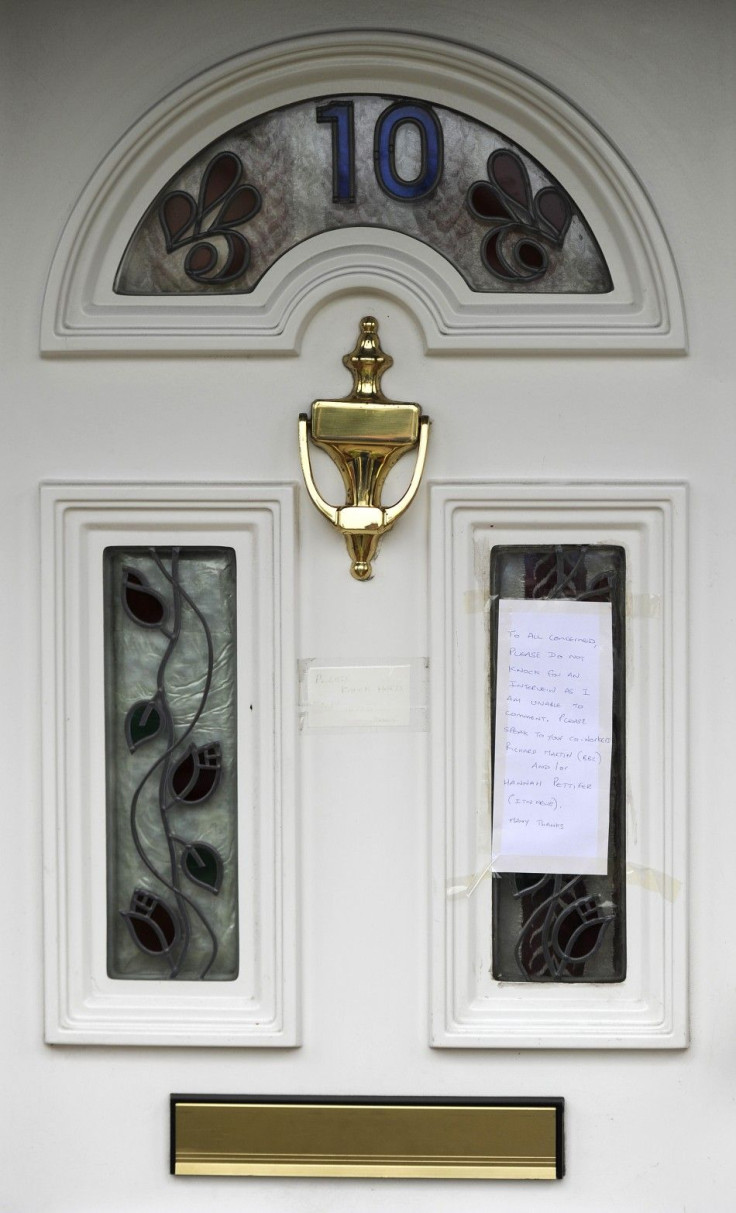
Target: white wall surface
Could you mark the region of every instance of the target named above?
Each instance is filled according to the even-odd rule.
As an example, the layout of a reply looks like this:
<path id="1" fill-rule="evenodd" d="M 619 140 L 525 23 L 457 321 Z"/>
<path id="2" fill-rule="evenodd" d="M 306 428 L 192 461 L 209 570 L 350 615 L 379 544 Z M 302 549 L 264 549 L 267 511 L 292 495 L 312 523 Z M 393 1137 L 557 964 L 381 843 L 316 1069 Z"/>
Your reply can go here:
<path id="1" fill-rule="evenodd" d="M 726 1213 L 734 1207 L 730 1163 L 736 1126 L 736 996 L 733 909 L 736 565 L 734 232 L 736 8 L 726 0 L 621 0 L 615 5 L 559 0 L 468 0 L 462 4 L 376 0 L 363 10 L 330 0 L 36 2 L 6 4 L 3 25 L 3 161 L 1 534 L 5 586 L 0 611 L 3 861 L 0 865 L 4 991 L 0 1005 L 4 1117 L 0 1193 L 2 1213 L 139 1213 L 217 1209 L 426 1212 L 460 1202 L 471 1213 L 481 1208 Z M 691 904 L 691 1049 L 670 1054 L 432 1051 L 427 1046 L 427 733 L 307 736 L 302 743 L 303 1048 L 281 1052 L 48 1047 L 42 1043 L 42 973 L 37 488 L 40 479 L 297 479 L 295 417 L 317 394 L 347 390 L 339 362 L 365 309 L 379 314 L 395 365 L 385 386 L 396 399 L 419 399 L 434 419 L 429 476 L 689 480 L 691 487 L 691 863 L 678 877 Z M 46 274 L 65 220 L 86 180 L 121 133 L 169 90 L 228 55 L 286 35 L 371 25 L 457 38 L 511 60 L 554 85 L 606 131 L 645 184 L 671 242 L 685 300 L 692 349 L 686 358 L 558 357 L 424 358 L 413 318 L 377 297 L 330 303 L 311 321 L 300 357 L 264 365 L 236 358 L 44 360 L 38 357 L 38 325 Z M 167 1097 L 170 1091 L 205 1092 L 565 1095 L 568 1177 L 560 1184 L 172 1179 L 167 1172 Z M 385 544 L 375 582 L 347 587 L 338 604 L 330 588 L 348 577 L 345 552 L 302 498 L 300 655 L 340 664 L 400 663 L 426 654 L 426 494 Z"/>

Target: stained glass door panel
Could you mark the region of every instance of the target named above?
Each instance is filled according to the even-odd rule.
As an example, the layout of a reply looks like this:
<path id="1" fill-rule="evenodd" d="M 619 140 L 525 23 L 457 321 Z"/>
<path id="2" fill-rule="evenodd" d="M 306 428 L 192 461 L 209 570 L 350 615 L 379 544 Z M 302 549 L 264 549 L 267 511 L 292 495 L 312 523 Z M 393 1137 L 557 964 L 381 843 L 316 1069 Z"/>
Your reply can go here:
<path id="1" fill-rule="evenodd" d="M 491 675 L 492 739 L 495 735 L 496 642 L 500 599 L 555 600 L 610 603 L 612 608 L 613 685 L 609 839 L 606 875 L 509 872 L 493 874 L 492 973 L 500 981 L 621 982 L 626 976 L 625 887 L 625 553 L 622 547 L 607 545 L 567 545 L 497 546 L 491 550 Z"/>
<path id="2" fill-rule="evenodd" d="M 230 548 L 108 547 L 104 555 L 107 853 L 108 975 L 124 979 L 234 980 L 238 974 L 236 631 L 236 555 Z"/>

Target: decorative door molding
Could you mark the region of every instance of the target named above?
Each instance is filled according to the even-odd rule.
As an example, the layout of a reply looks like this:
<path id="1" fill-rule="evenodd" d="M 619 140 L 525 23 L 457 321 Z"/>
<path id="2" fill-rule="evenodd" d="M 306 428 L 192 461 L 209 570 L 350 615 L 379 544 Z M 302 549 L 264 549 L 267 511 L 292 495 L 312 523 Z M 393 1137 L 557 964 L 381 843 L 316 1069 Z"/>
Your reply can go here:
<path id="1" fill-rule="evenodd" d="M 43 672 L 46 1038 L 51 1043 L 165 1045 L 294 1045 L 299 1043 L 296 860 L 297 799 L 294 623 L 295 617 L 295 491 L 292 485 L 152 485 L 83 483 L 41 485 Z M 107 926 L 103 559 L 105 548 L 120 546 L 226 547 L 234 552 L 237 571 L 238 906 L 239 968 L 234 981 L 123 980 L 107 976 Z"/>
<path id="2" fill-rule="evenodd" d="M 287 40 L 240 55 L 201 74 L 164 99 L 123 136 L 84 189 L 64 231 L 52 265 L 43 309 L 41 349 L 47 354 L 181 351 L 296 354 L 310 316 L 325 300 L 348 291 L 376 291 L 407 307 L 421 325 L 428 353 L 543 350 L 683 353 L 686 349 L 685 320 L 675 264 L 654 207 L 634 172 L 598 128 L 553 88 L 512 65 L 460 45 L 417 35 L 372 30 L 364 36 L 353 31 Z M 613 290 L 603 294 L 479 294 L 430 246 L 399 232 L 371 226 L 345 228 L 307 238 L 279 258 L 249 294 L 157 296 L 114 294 L 116 272 L 131 235 L 157 194 L 188 160 L 235 125 L 276 108 L 312 98 L 352 93 L 412 96 L 458 111 L 503 133 L 544 165 L 572 196 L 594 232 L 613 278 Z"/>
<path id="3" fill-rule="evenodd" d="M 460 482 L 434 484 L 431 489 L 430 640 L 433 816 L 432 835 L 432 1044 L 436 1046 L 531 1048 L 681 1048 L 688 1044 L 687 987 L 687 490 L 685 484 Z M 601 544 L 623 545 L 627 564 L 626 634 L 627 888 L 628 971 L 621 984 L 494 981 L 491 964 L 492 900 L 491 893 L 490 552 L 492 545 Z"/>

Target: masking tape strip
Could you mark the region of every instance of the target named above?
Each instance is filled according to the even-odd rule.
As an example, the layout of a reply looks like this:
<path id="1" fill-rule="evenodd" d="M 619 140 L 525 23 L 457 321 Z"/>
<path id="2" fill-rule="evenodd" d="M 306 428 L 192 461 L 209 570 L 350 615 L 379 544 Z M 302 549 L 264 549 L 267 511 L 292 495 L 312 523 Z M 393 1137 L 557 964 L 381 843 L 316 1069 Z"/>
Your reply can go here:
<path id="1" fill-rule="evenodd" d="M 660 894 L 666 902 L 674 902 L 682 890 L 683 882 L 670 875 L 654 869 L 627 862 L 626 869 L 627 884 L 641 887 L 647 891 Z"/>
<path id="2" fill-rule="evenodd" d="M 488 595 L 482 590 L 470 590 L 463 593 L 463 603 L 465 614 L 471 615 L 481 613 L 484 611 Z"/>
<path id="3" fill-rule="evenodd" d="M 650 619 L 660 617 L 662 609 L 662 599 L 660 595 L 639 593 L 635 594 L 627 593 L 625 606 L 627 618 Z"/>
<path id="4" fill-rule="evenodd" d="M 649 892 L 661 895 L 665 901 L 674 902 L 680 894 L 683 887 L 683 882 L 670 875 L 654 869 L 627 862 L 626 875 L 627 884 L 640 887 Z M 476 873 L 468 876 L 454 876 L 447 882 L 446 893 L 448 898 L 464 897 L 470 899 L 484 879 L 493 876 L 490 861 Z"/>

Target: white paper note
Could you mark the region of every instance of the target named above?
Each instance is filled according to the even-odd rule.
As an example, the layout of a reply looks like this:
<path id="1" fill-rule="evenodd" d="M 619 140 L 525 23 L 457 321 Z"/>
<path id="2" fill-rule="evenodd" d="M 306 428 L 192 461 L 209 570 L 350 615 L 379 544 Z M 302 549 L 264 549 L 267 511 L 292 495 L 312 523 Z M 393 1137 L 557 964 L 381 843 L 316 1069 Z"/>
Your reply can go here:
<path id="1" fill-rule="evenodd" d="M 492 869 L 498 871 L 579 874 L 605 874 L 607 870 L 611 759 L 613 659 L 611 603 L 501 599 L 499 605 L 493 810 Z"/>

